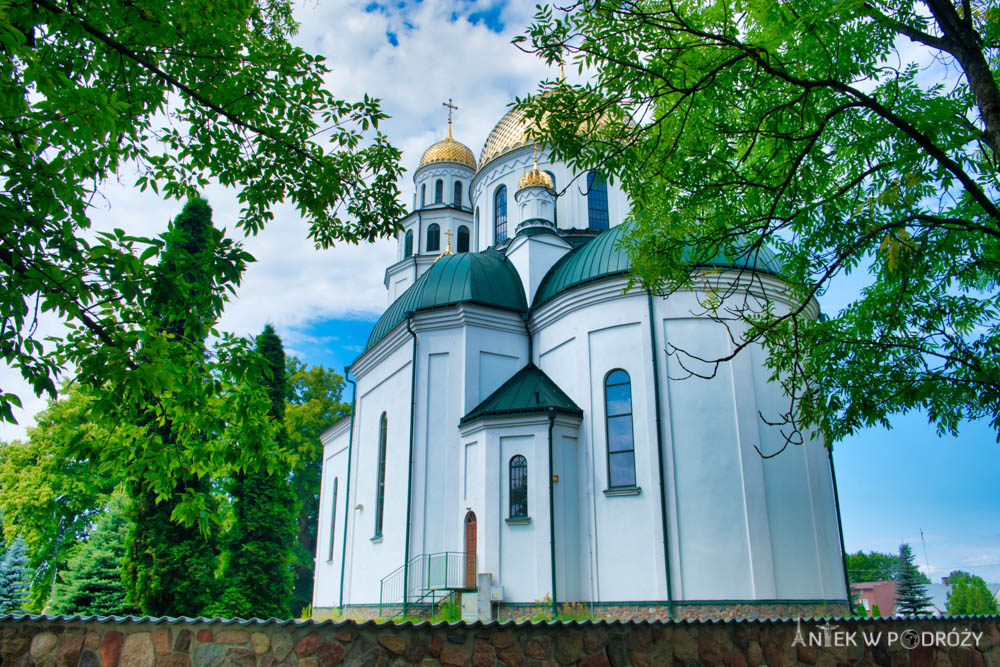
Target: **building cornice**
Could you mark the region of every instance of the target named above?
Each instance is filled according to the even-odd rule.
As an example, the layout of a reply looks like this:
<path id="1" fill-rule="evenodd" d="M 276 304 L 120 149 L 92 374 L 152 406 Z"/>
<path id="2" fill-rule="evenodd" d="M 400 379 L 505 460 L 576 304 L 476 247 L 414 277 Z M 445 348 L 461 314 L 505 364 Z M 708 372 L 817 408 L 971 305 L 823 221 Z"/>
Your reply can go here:
<path id="1" fill-rule="evenodd" d="M 375 367 L 399 349 L 403 345 L 411 340 L 409 333 L 406 328 L 406 318 L 373 347 L 360 355 L 351 366 L 351 371 L 359 381 Z"/>

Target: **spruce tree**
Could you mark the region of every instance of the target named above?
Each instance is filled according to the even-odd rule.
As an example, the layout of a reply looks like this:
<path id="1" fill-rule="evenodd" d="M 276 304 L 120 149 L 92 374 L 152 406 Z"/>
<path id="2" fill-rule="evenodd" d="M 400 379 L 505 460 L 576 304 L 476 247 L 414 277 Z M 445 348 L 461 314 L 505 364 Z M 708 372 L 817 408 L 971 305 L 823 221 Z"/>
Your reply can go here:
<path id="1" fill-rule="evenodd" d="M 909 544 L 901 544 L 899 551 L 899 567 L 897 578 L 895 611 L 897 615 L 929 615 L 931 611 L 930 607 L 931 599 L 926 593 L 926 585 L 922 582 L 919 571 L 914 563 L 914 557 Z"/>
<path id="2" fill-rule="evenodd" d="M 127 491 L 132 500 L 128 515 L 131 522 L 123 565 L 123 581 L 128 591 L 129 601 L 147 615 L 200 616 L 214 599 L 214 578 L 218 554 L 211 535 L 204 535 L 196 525 L 181 525 L 172 515 L 178 501 L 188 493 L 209 495 L 209 480 L 178 470 L 176 486 L 163 499 L 141 475 L 129 479 Z M 213 324 L 217 298 L 210 271 L 211 259 L 223 236 L 212 226 L 210 206 L 203 199 L 195 198 L 188 201 L 181 213 L 168 228 L 165 247 L 158 265 L 159 277 L 152 289 L 150 317 L 178 348 L 197 364 L 204 354 L 204 342 Z M 196 447 L 199 443 L 185 440 L 199 436 L 190 434 L 182 436 L 174 431 L 172 422 L 157 418 L 155 396 L 145 402 L 152 406 L 142 426 L 164 444 L 182 448 Z"/>
<path id="3" fill-rule="evenodd" d="M 229 489 L 233 504 L 234 523 L 225 542 L 224 571 L 222 580 L 225 587 L 219 605 L 213 609 L 221 615 L 248 618 L 288 618 L 293 587 L 292 558 L 295 539 L 296 501 L 289 482 L 289 469 L 272 461 L 260 460 L 255 466 L 233 476 Z M 257 340 L 257 350 L 271 371 L 267 389 L 271 399 L 271 417 L 280 424 L 272 450 L 276 452 L 287 449 L 287 437 L 282 422 L 284 416 L 286 389 L 286 362 L 282 344 L 271 325 L 267 325 Z"/>
<path id="4" fill-rule="evenodd" d="M 27 549 L 24 540 L 20 537 L 16 537 L 5 551 L 0 562 L 0 614 L 17 614 L 28 613 L 27 607 L 30 595 L 31 571 L 28 565 Z"/>
<path id="5" fill-rule="evenodd" d="M 70 615 L 128 615 L 136 613 L 136 609 L 127 603 L 125 589 L 122 583 L 121 570 L 129 524 L 125 514 L 128 499 L 120 492 L 112 495 L 108 506 L 97 522 L 91 535 L 70 560 L 67 567 L 60 575 L 61 581 L 56 588 L 51 605 L 52 613 Z"/>

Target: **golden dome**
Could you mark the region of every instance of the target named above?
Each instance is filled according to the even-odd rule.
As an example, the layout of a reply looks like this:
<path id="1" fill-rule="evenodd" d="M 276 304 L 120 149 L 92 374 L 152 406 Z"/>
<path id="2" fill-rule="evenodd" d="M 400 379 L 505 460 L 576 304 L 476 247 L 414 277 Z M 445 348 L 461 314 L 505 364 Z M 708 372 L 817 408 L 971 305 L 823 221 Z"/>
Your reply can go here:
<path id="1" fill-rule="evenodd" d="M 524 116 L 524 111 L 520 109 L 512 109 L 505 114 L 493 129 L 487 139 L 481 152 L 479 163 L 479 170 L 494 159 L 514 149 L 531 143 L 527 136 L 527 132 L 529 125 Z"/>
<path id="2" fill-rule="evenodd" d="M 535 167 L 522 175 L 518 183 L 518 190 L 528 187 L 536 186 L 541 187 L 545 187 L 554 191 L 554 184 L 550 175 L 545 172 L 539 170 L 536 163 Z"/>
<path id="3" fill-rule="evenodd" d="M 450 136 L 445 139 L 434 144 L 424 152 L 419 164 L 418 169 L 430 164 L 447 162 L 460 164 L 473 169 L 476 169 L 476 160 L 471 150 L 463 144 L 454 140 Z"/>

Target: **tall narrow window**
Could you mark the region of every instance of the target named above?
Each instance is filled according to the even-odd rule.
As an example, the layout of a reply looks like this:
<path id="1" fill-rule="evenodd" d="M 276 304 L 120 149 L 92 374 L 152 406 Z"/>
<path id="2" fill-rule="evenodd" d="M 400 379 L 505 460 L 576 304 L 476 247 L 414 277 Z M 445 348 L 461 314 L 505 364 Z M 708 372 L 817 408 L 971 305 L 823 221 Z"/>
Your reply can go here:
<path id="1" fill-rule="evenodd" d="M 330 533 L 328 551 L 328 561 L 332 561 L 334 557 L 334 549 L 336 522 L 338 487 L 338 478 L 335 477 L 333 482 L 331 504 Z"/>
<path id="2" fill-rule="evenodd" d="M 439 203 L 443 202 L 443 192 L 444 184 L 442 179 L 437 179 L 435 183 L 435 203 Z"/>
<path id="3" fill-rule="evenodd" d="M 469 252 L 470 246 L 470 231 L 468 227 L 464 225 L 458 227 L 457 238 L 457 252 L 461 253 L 465 252 Z"/>
<path id="4" fill-rule="evenodd" d="M 495 191 L 494 200 L 495 241 L 495 245 L 507 240 L 507 232 L 506 228 L 507 216 L 507 194 L 506 187 L 502 185 Z"/>
<path id="5" fill-rule="evenodd" d="M 462 207 L 462 203 L 463 189 L 461 181 L 456 181 L 454 185 L 454 206 L 460 208 Z"/>
<path id="6" fill-rule="evenodd" d="M 440 228 L 438 224 L 434 223 L 428 226 L 427 233 L 426 248 L 427 252 L 435 252 L 440 250 Z"/>
<path id="7" fill-rule="evenodd" d="M 547 173 L 550 177 L 552 179 L 553 189 L 557 194 L 556 200 L 553 203 L 553 223 L 558 226 L 557 208 L 558 198 L 558 189 L 556 183 L 556 178 L 553 172 L 546 170 L 545 173 Z"/>
<path id="8" fill-rule="evenodd" d="M 528 495 L 527 462 L 525 456 L 517 455 L 511 458 L 509 465 L 509 518 L 526 518 L 528 514 Z"/>
<path id="9" fill-rule="evenodd" d="M 412 229 L 406 232 L 404 239 L 404 258 L 409 257 L 413 254 L 413 234 Z"/>
<path id="10" fill-rule="evenodd" d="M 382 536 L 384 505 L 385 475 L 386 461 L 387 416 L 386 413 L 382 413 L 379 426 L 379 437 L 377 479 L 376 488 L 375 525 L 375 537 Z"/>
<path id="11" fill-rule="evenodd" d="M 629 375 L 624 370 L 618 369 L 609 373 L 605 380 L 606 427 L 607 440 L 609 488 L 634 487 L 636 483 L 631 391 Z"/>
<path id="12" fill-rule="evenodd" d="M 422 208 L 426 206 L 426 184 L 421 184 L 421 191 L 420 204 Z"/>
<path id="13" fill-rule="evenodd" d="M 608 200 L 606 183 L 601 175 L 596 172 L 589 172 L 587 178 L 588 198 L 588 212 L 589 228 L 594 229 L 601 229 L 605 230 L 609 228 Z"/>
<path id="14" fill-rule="evenodd" d="M 477 206 L 475 210 L 474 223 L 478 231 L 480 228 L 479 229 L 480 218 L 480 210 L 478 206 Z"/>

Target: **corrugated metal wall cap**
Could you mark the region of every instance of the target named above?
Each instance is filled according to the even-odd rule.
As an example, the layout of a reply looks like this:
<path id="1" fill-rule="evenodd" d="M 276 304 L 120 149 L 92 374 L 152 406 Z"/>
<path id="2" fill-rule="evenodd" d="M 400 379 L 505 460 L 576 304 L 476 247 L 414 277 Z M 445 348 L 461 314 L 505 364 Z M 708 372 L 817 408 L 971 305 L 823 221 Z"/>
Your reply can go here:
<path id="1" fill-rule="evenodd" d="M 0 622 L 17 621 L 64 623 L 76 622 L 108 624 L 157 625 L 190 625 L 197 624 L 218 625 L 300 627 L 312 628 L 349 626 L 366 629 L 382 626 L 404 629 L 443 628 L 521 628 L 547 626 L 589 627 L 594 626 L 759 625 L 765 625 L 805 623 L 844 623 L 874 625 L 917 621 L 921 622 L 988 621 L 1000 622 L 1000 615 L 973 615 L 928 617 L 890 617 L 870 618 L 837 616 L 821 617 L 742 618 L 730 619 L 713 618 L 709 619 L 615 620 L 569 620 L 445 622 L 420 621 L 416 623 L 409 621 L 401 622 L 377 621 L 326 620 L 322 621 L 289 619 L 231 619 L 200 617 L 134 617 L 63 615 L 56 616 L 7 614 L 0 616 Z"/>
<path id="2" fill-rule="evenodd" d="M 390 305 L 377 322 L 366 344 L 365 351 L 369 350 L 406 318 L 408 314 L 463 303 L 473 303 L 521 313 L 527 312 L 527 304 L 520 278 L 517 272 L 503 254 L 493 250 L 474 253 L 460 253 L 443 256 L 436 262 Z"/>

